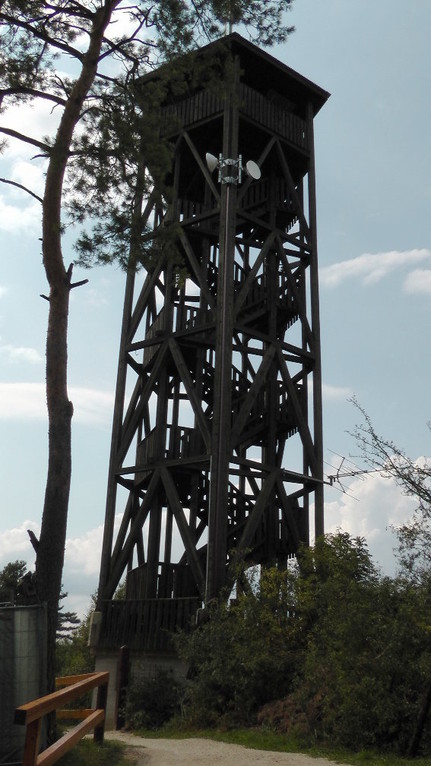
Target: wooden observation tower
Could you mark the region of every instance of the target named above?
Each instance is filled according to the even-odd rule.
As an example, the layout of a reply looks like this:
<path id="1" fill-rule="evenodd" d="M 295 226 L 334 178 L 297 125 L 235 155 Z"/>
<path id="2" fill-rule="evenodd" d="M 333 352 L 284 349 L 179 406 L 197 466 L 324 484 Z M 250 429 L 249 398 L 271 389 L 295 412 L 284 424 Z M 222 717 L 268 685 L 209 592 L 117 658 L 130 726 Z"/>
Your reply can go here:
<path id="1" fill-rule="evenodd" d="M 155 189 L 142 216 L 147 238 L 158 255 L 144 274 L 130 272 L 127 278 L 114 419 L 98 606 L 101 622 L 99 649 L 110 650 L 126 643 L 137 650 L 164 650 L 168 630 L 187 626 L 199 607 L 217 597 L 230 580 L 232 566 L 238 557 L 251 564 L 283 565 L 309 537 L 310 504 L 314 505 L 314 532 L 323 534 L 322 410 L 313 133 L 313 120 L 329 94 L 235 33 L 199 51 L 199 63 L 207 61 L 212 74 L 199 84 L 190 83 L 186 93 L 168 95 L 160 113 L 160 133 L 173 147 L 172 181 L 169 203 Z M 113 600 L 114 591 L 127 573 L 126 601 Z M 227 70 L 223 85 L 215 87 L 216 73 Z M 179 280 L 175 265 L 180 258 L 186 277 Z M 172 232 L 160 247 L 161 233 L 168 228 Z"/>

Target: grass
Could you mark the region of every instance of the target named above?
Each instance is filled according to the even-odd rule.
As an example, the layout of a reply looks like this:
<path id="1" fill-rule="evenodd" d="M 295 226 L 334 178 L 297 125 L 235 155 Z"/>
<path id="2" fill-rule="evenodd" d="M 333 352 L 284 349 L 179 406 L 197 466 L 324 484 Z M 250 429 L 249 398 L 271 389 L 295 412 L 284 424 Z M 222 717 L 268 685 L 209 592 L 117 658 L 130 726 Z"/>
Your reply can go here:
<path id="1" fill-rule="evenodd" d="M 93 739 L 85 738 L 78 743 L 75 747 L 60 759 L 57 763 L 61 766 L 130 766 L 130 761 L 124 756 L 125 750 L 123 745 L 117 742 L 105 741 L 103 745 L 95 744 Z"/>

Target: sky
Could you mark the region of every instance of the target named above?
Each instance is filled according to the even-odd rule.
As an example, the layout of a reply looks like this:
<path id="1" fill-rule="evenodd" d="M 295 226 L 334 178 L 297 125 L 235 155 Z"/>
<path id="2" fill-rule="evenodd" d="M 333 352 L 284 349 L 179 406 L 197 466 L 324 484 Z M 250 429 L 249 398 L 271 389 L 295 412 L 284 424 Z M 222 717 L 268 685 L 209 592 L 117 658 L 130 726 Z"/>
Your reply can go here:
<path id="1" fill-rule="evenodd" d="M 404 448 L 411 458 L 430 456 L 429 401 L 431 358 L 427 336 L 431 315 L 431 136 L 431 73 L 429 39 L 431 4 L 422 0 L 295 0 L 287 20 L 297 28 L 287 42 L 269 52 L 332 94 L 315 121 L 322 358 L 323 368 L 325 475 L 351 471 L 362 464 L 351 432 L 362 418 L 350 400 L 355 397 L 370 416 L 377 432 Z M 12 187 L 0 183 L 0 566 L 20 558 L 32 569 L 34 557 L 26 529 L 39 533 L 47 469 L 47 422 L 44 383 L 44 356 L 48 303 L 39 296 L 48 291 L 41 260 L 39 204 Z M 69 394 L 75 409 L 73 424 L 73 469 L 64 575 L 67 608 L 85 614 L 98 583 L 112 415 L 125 276 L 115 265 L 86 271 L 76 268 L 73 279 L 89 278 L 89 285 L 72 291 L 69 339 Z M 403 496 L 393 482 L 376 474 L 342 478 L 342 486 L 327 487 L 325 497 L 325 531 L 342 530 L 365 538 L 373 558 L 385 574 L 395 573 L 393 526 L 409 519 L 415 502 Z M 0 177 L 8 176 L 41 192 L 44 169 L 31 153 L 12 143 L 0 161 Z M 48 106 L 35 109 L 24 107 L 1 118 L 3 124 L 28 126 L 41 134 L 52 119 Z M 67 264 L 74 259 L 71 236 L 64 247 Z"/>

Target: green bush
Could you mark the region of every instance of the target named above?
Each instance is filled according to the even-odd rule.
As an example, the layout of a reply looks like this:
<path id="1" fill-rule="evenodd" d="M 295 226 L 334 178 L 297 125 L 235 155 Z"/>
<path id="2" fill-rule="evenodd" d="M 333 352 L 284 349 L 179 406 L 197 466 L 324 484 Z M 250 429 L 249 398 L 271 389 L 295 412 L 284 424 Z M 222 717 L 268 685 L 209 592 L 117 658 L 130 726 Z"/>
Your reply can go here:
<path id="1" fill-rule="evenodd" d="M 172 673 L 157 667 L 151 677 L 143 673 L 132 679 L 128 688 L 125 709 L 126 726 L 135 729 L 158 729 L 180 713 L 183 685 L 179 680 L 175 679 Z"/>
<path id="2" fill-rule="evenodd" d="M 294 656 L 289 609 L 292 600 L 287 575 L 273 568 L 249 575 L 247 590 L 239 589 L 233 602 L 226 599 L 214 603 L 206 609 L 206 620 L 190 634 L 182 635 L 178 643 L 178 652 L 190 669 L 183 705 L 183 714 L 189 724 L 201 727 L 247 725 L 254 722 L 258 708 L 270 700 L 283 696 L 289 688 L 293 672 Z"/>
<path id="3" fill-rule="evenodd" d="M 430 630 L 427 617 L 430 612 L 430 593 L 428 588 L 418 587 L 407 581 L 380 577 L 362 540 L 354 540 L 344 533 L 319 539 L 315 546 L 301 552 L 301 567 L 295 583 L 295 616 L 293 620 L 302 649 L 297 656 L 296 672 L 290 693 L 275 705 L 268 705 L 260 711 L 259 722 L 286 734 L 298 736 L 309 741 L 324 742 L 353 749 L 374 748 L 406 753 L 413 735 L 431 674 Z M 425 730 L 424 745 L 428 735 Z"/>
<path id="4" fill-rule="evenodd" d="M 207 606 L 197 628 L 177 638 L 177 652 L 190 670 L 184 688 L 180 688 L 166 672 L 133 684 L 129 692 L 127 720 L 135 729 L 160 727 L 181 710 L 183 725 L 199 728 L 235 728 L 257 724 L 305 742 L 342 747 L 352 750 L 375 749 L 390 753 L 408 753 L 417 733 L 423 752 L 431 752 L 431 723 L 429 712 L 431 685 L 431 579 L 416 582 L 408 578 L 383 578 L 377 570 L 362 539 L 341 533 L 320 538 L 313 547 L 300 550 L 297 566 L 291 569 L 257 569 L 238 573 L 236 598 L 225 597 Z"/>

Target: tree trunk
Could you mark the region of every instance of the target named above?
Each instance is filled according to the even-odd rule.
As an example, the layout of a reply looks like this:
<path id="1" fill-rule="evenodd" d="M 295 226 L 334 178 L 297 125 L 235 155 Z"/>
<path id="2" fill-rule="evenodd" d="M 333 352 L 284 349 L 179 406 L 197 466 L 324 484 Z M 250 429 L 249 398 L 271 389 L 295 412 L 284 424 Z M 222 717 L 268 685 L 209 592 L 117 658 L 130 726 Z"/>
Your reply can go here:
<path id="1" fill-rule="evenodd" d="M 80 116 L 83 104 L 95 79 L 105 29 L 119 0 L 104 3 L 94 14 L 88 49 L 82 60 L 81 72 L 66 102 L 54 144 L 50 151 L 43 202 L 42 230 L 43 240 L 43 262 L 50 289 L 48 326 L 46 346 L 46 389 L 49 430 L 49 447 L 48 470 L 40 537 L 36 560 L 36 573 L 39 598 L 48 606 L 48 630 L 47 691 L 53 691 L 55 683 L 55 643 L 58 608 L 62 579 L 71 475 L 71 424 L 73 407 L 68 397 L 67 386 L 67 342 L 69 303 L 71 284 L 72 268 L 65 270 L 61 240 L 61 222 L 63 183 L 74 131 Z"/>

